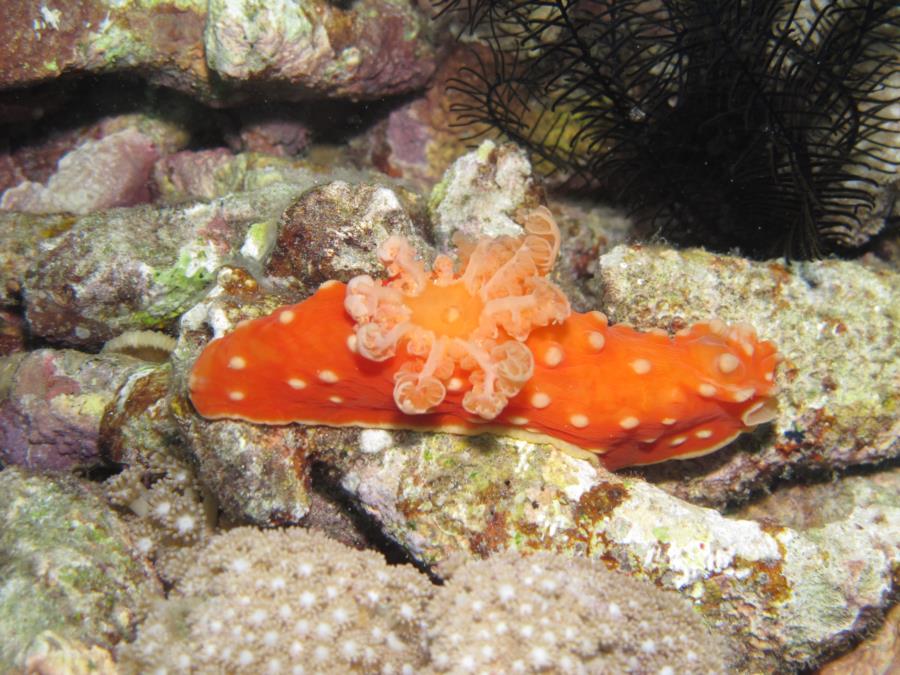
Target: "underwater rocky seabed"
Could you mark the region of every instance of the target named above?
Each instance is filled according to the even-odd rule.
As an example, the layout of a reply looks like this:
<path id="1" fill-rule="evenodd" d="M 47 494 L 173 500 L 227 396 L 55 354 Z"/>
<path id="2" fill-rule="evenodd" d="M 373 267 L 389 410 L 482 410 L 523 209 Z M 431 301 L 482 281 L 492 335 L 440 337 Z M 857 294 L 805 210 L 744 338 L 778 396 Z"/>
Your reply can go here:
<path id="1" fill-rule="evenodd" d="M 552 194 L 549 203 L 563 231 L 563 250 L 554 275 L 577 309 L 601 308 L 613 321 L 668 330 L 712 316 L 751 323 L 782 352 L 778 419 L 710 456 L 613 474 L 547 446 L 506 438 L 298 426 L 268 427 L 199 418 L 186 397 L 186 371 L 211 335 L 303 297 L 323 281 L 381 272 L 373 248 L 391 233 L 403 233 L 428 260 L 458 229 L 475 236 L 520 232 L 513 214 L 543 202 L 546 192 L 520 149 L 488 143 L 465 155 L 459 134 L 449 128 L 442 83 L 464 56 L 437 47 L 424 11 L 397 1 L 270 3 L 250 16 L 247 2 L 7 4 L 0 34 L 0 116 L 15 137 L 0 158 L 0 504 L 0 671 L 52 673 L 185 671 L 288 672 L 299 662 L 310 672 L 586 671 L 591 672 L 807 672 L 863 643 L 824 672 L 889 672 L 897 667 L 898 613 L 891 611 L 900 557 L 900 420 L 900 279 L 897 252 L 792 264 L 631 242 L 629 220 L 610 209 Z"/>

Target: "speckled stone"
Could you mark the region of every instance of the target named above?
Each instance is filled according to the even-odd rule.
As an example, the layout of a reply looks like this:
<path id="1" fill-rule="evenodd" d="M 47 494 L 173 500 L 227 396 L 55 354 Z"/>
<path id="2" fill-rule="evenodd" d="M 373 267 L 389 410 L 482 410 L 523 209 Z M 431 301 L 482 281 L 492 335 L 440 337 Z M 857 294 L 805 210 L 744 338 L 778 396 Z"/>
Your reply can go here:
<path id="1" fill-rule="evenodd" d="M 93 646 L 101 648 L 95 655 L 97 662 L 103 662 L 103 649 L 110 649 L 120 641 L 131 639 L 143 608 L 162 596 L 161 588 L 149 568 L 135 553 L 126 527 L 96 494 L 84 484 L 71 477 L 34 475 L 16 468 L 8 468 L 0 472 L 0 564 L 0 672 L 20 672 L 32 656 L 36 666 L 48 653 L 48 639 L 58 644 L 69 643 L 85 657 Z"/>
<path id="2" fill-rule="evenodd" d="M 395 0 L 366 0 L 347 6 L 316 0 L 270 2 L 179 0 L 139 3 L 116 3 L 97 0 L 72 4 L 36 3 L 14 0 L 4 5 L 4 20 L 0 26 L 0 88 L 19 88 L 58 79 L 64 75 L 93 75 L 120 73 L 141 76 L 149 83 L 173 88 L 211 103 L 234 102 L 266 94 L 271 100 L 322 97 L 374 98 L 409 91 L 423 85 L 434 68 L 434 53 L 427 34 L 427 17 L 413 5 Z"/>
<path id="3" fill-rule="evenodd" d="M 72 350 L 43 349 L 30 352 L 21 352 L 0 360 L 0 463 L 40 469 L 60 470 L 87 469 L 105 464 L 100 436 L 101 426 L 120 386 L 146 368 L 145 364 L 129 357 L 115 354 L 92 355 Z"/>
<path id="4" fill-rule="evenodd" d="M 393 234 L 407 237 L 425 256 L 427 247 L 405 207 L 414 197 L 402 189 L 370 184 L 353 184 L 343 181 L 334 181 L 308 191 L 285 211 L 274 248 L 265 268 L 269 275 L 312 289 L 327 280 L 334 279 L 346 282 L 360 274 L 380 274 L 383 269 L 375 252 L 379 244 Z"/>
<path id="5" fill-rule="evenodd" d="M 206 203 L 160 208 L 146 207 L 112 210 L 79 218 L 61 234 L 41 242 L 28 263 L 22 284 L 28 325 L 33 335 L 64 345 L 95 348 L 126 330 L 143 329 L 170 330 L 180 315 L 193 305 L 214 282 L 218 268 L 240 253 L 252 261 L 259 251 L 259 238 L 272 231 L 285 207 L 299 194 L 300 188 L 279 183 L 261 190 L 239 193 Z M 43 221 L 34 220 L 31 227 L 38 228 Z"/>

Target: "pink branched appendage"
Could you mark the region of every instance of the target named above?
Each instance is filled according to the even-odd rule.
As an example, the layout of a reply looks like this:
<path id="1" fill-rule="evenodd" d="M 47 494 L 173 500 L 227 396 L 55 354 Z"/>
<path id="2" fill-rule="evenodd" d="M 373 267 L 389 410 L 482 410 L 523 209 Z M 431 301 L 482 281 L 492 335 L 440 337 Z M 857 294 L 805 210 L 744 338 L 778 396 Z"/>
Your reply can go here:
<path id="1" fill-rule="evenodd" d="M 451 380 L 468 375 L 468 389 L 461 400 L 464 410 L 487 421 L 495 418 L 530 379 L 534 368 L 533 356 L 524 342 L 534 328 L 565 321 L 571 310 L 564 293 L 547 278 L 559 250 L 559 231 L 549 210 L 541 206 L 524 217 L 524 235 L 470 240 L 460 237 L 453 239 L 459 248 L 459 273 L 451 257 L 438 255 L 429 273 L 407 240 L 392 235 L 377 250 L 390 278 L 381 282 L 364 275 L 352 279 L 348 285 L 344 308 L 356 323 L 357 351 L 362 357 L 381 362 L 396 356 L 401 341 L 405 342 L 406 356 L 394 375 L 394 399 L 399 409 L 406 414 L 426 414 L 444 401 Z"/>

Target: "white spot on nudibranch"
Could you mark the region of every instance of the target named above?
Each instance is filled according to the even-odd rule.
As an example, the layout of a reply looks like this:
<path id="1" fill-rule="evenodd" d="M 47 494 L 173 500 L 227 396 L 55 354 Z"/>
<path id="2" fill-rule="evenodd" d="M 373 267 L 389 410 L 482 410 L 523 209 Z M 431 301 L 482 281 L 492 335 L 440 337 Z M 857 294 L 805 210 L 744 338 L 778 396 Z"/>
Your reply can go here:
<path id="1" fill-rule="evenodd" d="M 640 423 L 638 418 L 633 416 L 628 416 L 619 420 L 619 426 L 623 429 L 628 430 L 636 428 Z"/>
<path id="2" fill-rule="evenodd" d="M 701 396 L 706 397 L 710 397 L 715 396 L 717 390 L 715 386 L 711 384 L 707 383 L 701 383 L 698 387 L 698 392 Z"/>
<path id="3" fill-rule="evenodd" d="M 572 425 L 578 428 L 582 428 L 586 427 L 589 423 L 589 418 L 582 414 L 574 414 L 570 416 L 569 421 Z"/>
<path id="4" fill-rule="evenodd" d="M 537 392 L 532 395 L 530 402 L 535 408 L 540 409 L 547 407 L 551 403 L 551 399 L 549 395 L 543 392 Z"/>
<path id="5" fill-rule="evenodd" d="M 325 383 L 336 383 L 339 379 L 336 373 L 330 370 L 324 370 L 318 371 L 317 375 L 320 380 Z"/>
<path id="6" fill-rule="evenodd" d="M 687 437 L 683 435 L 675 437 L 671 440 L 669 444 L 671 447 L 675 447 L 679 446 L 687 441 Z"/>
<path id="7" fill-rule="evenodd" d="M 305 388 L 307 385 L 305 381 L 299 378 L 292 378 L 288 380 L 288 385 L 294 389 L 299 390 Z"/>
<path id="8" fill-rule="evenodd" d="M 723 353 L 718 357 L 717 362 L 718 369 L 724 374 L 728 374 L 734 372 L 740 364 L 740 360 L 734 355 L 730 353 Z"/>
<path id="9" fill-rule="evenodd" d="M 563 349 L 555 345 L 550 347 L 545 351 L 543 359 L 545 364 L 549 367 L 554 367 L 560 364 L 564 357 Z"/>
<path id="10" fill-rule="evenodd" d="M 459 391 L 464 387 L 464 383 L 462 379 L 458 377 L 452 377 L 448 382 L 446 387 L 448 391 Z"/>
<path id="11" fill-rule="evenodd" d="M 229 399 L 233 401 L 242 401 L 245 397 L 245 392 L 237 390 L 233 390 L 228 393 Z"/>
<path id="12" fill-rule="evenodd" d="M 605 345 L 605 336 L 600 332 L 596 331 L 592 331 L 588 333 L 588 342 L 591 347 L 596 350 L 601 350 Z"/>
<path id="13" fill-rule="evenodd" d="M 704 439 L 710 438 L 713 434 L 712 430 L 706 429 L 701 429 L 703 430 L 698 430 L 695 434 L 697 438 Z"/>
<path id="14" fill-rule="evenodd" d="M 339 396 L 334 395 L 336 396 L 331 396 L 329 397 L 329 401 L 336 404 L 340 404 L 343 403 L 343 399 Z"/>
<path id="15" fill-rule="evenodd" d="M 246 361 L 243 357 L 239 356 L 232 356 L 229 361 L 228 366 L 230 369 L 240 370 L 246 367 Z"/>
<path id="16" fill-rule="evenodd" d="M 663 425 L 670 426 L 674 425 L 677 421 L 675 418 L 668 417 L 662 419 L 661 422 Z"/>
<path id="17" fill-rule="evenodd" d="M 651 369 L 651 364 L 649 360 L 641 358 L 639 358 L 630 363 L 631 367 L 635 373 L 640 375 L 648 373 Z"/>
<path id="18" fill-rule="evenodd" d="M 744 402 L 748 400 L 756 394 L 754 387 L 749 388 L 741 389 L 734 392 L 733 397 L 734 402 Z"/>

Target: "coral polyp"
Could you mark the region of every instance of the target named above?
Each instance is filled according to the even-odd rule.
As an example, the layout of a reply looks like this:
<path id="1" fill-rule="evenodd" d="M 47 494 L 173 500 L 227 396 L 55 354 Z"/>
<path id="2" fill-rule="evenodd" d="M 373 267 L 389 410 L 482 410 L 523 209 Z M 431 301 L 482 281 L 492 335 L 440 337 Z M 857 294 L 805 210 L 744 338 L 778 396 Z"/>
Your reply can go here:
<path id="1" fill-rule="evenodd" d="M 596 188 L 603 198 L 628 206 L 646 229 L 679 243 L 701 244 L 721 251 L 736 247 L 749 256 L 805 258 L 856 248 L 882 228 L 891 206 L 882 189 L 896 174 L 900 57 L 894 43 L 900 33 L 900 8 L 891 0 L 846 0 L 821 4 L 794 0 L 657 1 L 627 0 L 607 3 L 586 1 L 460 0 L 441 3 L 444 11 L 461 14 L 467 28 L 491 48 L 478 67 L 463 69 L 452 85 L 461 97 L 454 106 L 458 121 L 478 133 L 491 128 L 524 146 L 549 165 Z"/>

